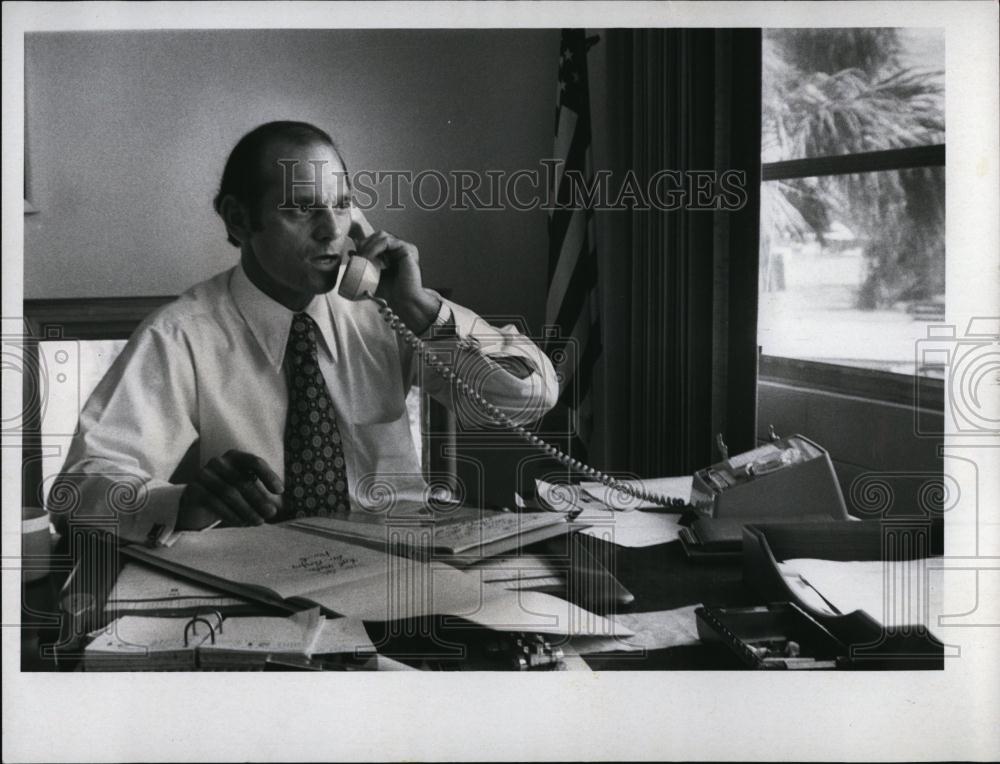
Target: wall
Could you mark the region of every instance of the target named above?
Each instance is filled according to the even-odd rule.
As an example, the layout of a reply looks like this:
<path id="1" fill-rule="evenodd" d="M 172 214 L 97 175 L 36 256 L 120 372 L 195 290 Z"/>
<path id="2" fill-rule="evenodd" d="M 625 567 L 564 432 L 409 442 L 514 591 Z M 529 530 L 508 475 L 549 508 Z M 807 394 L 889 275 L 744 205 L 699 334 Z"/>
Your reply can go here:
<path id="1" fill-rule="evenodd" d="M 539 158 L 550 157 L 559 30 L 298 30 L 28 34 L 26 41 L 26 194 L 39 213 L 25 217 L 25 297 L 42 298 L 173 294 L 232 265 L 237 257 L 210 205 L 227 153 L 242 134 L 265 120 L 291 118 L 315 122 L 335 135 L 352 170 L 506 170 L 538 167 Z M 372 211 L 371 221 L 419 245 L 427 284 L 451 287 L 455 298 L 484 314 L 523 315 L 536 330 L 543 318 L 547 248 L 546 216 L 541 212 L 405 211 Z"/>

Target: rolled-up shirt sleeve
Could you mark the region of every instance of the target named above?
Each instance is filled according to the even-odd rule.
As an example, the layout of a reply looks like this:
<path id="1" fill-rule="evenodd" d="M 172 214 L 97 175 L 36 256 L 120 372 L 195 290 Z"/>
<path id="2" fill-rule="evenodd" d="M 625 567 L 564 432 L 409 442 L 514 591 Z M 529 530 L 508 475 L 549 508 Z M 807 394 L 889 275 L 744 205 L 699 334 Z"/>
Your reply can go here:
<path id="1" fill-rule="evenodd" d="M 474 312 L 451 301 L 442 299 L 442 307 L 437 319 L 423 336 L 427 354 L 451 367 L 464 382 L 517 424 L 526 424 L 537 420 L 555 405 L 559 391 L 555 371 L 549 358 L 535 343 L 511 324 L 496 327 Z M 489 424 L 489 417 L 458 390 L 455 382 L 449 382 L 434 370 L 426 357 L 422 357 L 413 364 L 417 382 L 431 395 L 455 411 L 464 425 Z"/>
<path id="2" fill-rule="evenodd" d="M 189 352 L 182 334 L 168 326 L 140 327 L 91 395 L 81 413 L 78 430 L 71 443 L 63 470 L 50 492 L 49 508 L 58 527 L 65 529 L 68 523 L 113 522 L 118 536 L 127 541 L 162 543 L 169 539 L 177 523 L 180 496 L 185 486 L 172 484 L 169 479 L 198 436 L 195 379 Z"/>

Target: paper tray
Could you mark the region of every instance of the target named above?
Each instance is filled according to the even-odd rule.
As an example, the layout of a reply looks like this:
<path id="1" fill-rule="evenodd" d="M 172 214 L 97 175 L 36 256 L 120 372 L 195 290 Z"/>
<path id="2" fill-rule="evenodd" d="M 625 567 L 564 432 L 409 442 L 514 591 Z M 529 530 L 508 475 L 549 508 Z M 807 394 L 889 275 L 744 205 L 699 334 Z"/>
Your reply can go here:
<path id="1" fill-rule="evenodd" d="M 848 647 L 848 655 L 855 667 L 877 669 L 943 669 L 944 647 L 925 627 L 915 626 L 904 629 L 888 630 L 863 609 L 840 615 L 832 615 L 815 610 L 802 600 L 788 585 L 778 566 L 778 561 L 799 558 L 812 558 L 845 561 L 850 560 L 880 560 L 884 553 L 885 535 L 893 526 L 879 521 L 752 524 L 744 527 L 743 550 L 743 578 L 746 585 L 757 592 L 763 602 L 791 602 Z M 929 522 L 923 528 L 913 523 L 906 526 L 920 534 L 926 532 L 921 542 L 908 548 L 939 555 L 943 547 L 943 527 Z"/>

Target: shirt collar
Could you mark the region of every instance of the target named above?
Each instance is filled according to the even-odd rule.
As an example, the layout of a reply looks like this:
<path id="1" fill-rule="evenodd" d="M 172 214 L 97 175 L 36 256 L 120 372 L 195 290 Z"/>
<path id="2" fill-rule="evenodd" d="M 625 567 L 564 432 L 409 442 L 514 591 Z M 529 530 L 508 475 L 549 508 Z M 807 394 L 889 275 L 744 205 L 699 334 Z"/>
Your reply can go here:
<path id="1" fill-rule="evenodd" d="M 281 369 L 293 317 L 299 312 L 305 312 L 313 318 L 320 330 L 323 345 L 327 353 L 333 356 L 334 341 L 332 316 L 329 303 L 325 295 L 318 295 L 301 311 L 292 311 L 265 294 L 249 279 L 241 265 L 236 265 L 230 279 L 230 292 L 237 307 L 258 343 L 274 367 Z"/>

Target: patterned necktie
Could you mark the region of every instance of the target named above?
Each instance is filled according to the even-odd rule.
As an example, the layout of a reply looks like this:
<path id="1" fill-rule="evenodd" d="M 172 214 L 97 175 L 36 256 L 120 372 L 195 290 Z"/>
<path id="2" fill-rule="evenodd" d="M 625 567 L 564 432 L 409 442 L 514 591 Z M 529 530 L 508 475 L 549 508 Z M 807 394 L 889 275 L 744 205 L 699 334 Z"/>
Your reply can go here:
<path id="1" fill-rule="evenodd" d="M 285 517 L 326 516 L 350 511 L 342 440 L 331 399 L 317 360 L 317 325 L 308 314 L 300 313 L 293 317 L 286 356 L 289 396 L 289 406 L 285 434 L 285 489 L 283 499 Z"/>

